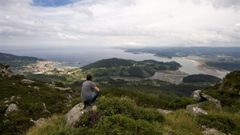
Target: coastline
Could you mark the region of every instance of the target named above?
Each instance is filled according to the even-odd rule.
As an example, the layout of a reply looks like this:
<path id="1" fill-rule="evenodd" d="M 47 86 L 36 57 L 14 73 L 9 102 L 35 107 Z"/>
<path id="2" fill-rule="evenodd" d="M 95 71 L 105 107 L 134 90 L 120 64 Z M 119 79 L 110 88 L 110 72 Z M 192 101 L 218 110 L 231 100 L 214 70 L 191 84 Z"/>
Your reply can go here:
<path id="1" fill-rule="evenodd" d="M 220 78 L 222 78 L 227 74 L 230 72 L 230 71 L 219 69 L 211 67 L 205 64 L 205 60 L 203 58 L 196 56 L 186 56 L 188 57 L 184 57 L 184 59 L 188 60 L 195 64 L 197 68 L 201 71 L 202 71 L 206 74 L 216 76 Z"/>

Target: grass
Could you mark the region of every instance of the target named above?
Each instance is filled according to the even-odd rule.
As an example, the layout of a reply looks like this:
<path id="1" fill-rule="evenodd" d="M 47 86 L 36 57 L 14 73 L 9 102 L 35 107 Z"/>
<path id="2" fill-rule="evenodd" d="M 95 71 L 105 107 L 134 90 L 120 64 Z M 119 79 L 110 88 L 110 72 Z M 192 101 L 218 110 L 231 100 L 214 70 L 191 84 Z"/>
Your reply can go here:
<path id="1" fill-rule="evenodd" d="M 185 110 L 179 110 L 165 116 L 164 130 L 165 134 L 168 134 L 169 132 L 173 132 L 178 135 L 202 135 L 201 130 L 197 124 L 196 119 L 192 116 L 185 112 Z"/>
<path id="2" fill-rule="evenodd" d="M 73 95 L 74 93 L 70 92 L 60 91 L 53 88 L 49 88 L 46 84 L 42 83 L 43 82 L 36 81 L 32 84 L 25 84 L 20 81 L 24 78 L 22 77 L 17 78 L 14 77 L 6 79 L 0 81 L 1 90 L 0 99 L 0 134 L 8 134 L 15 135 L 22 134 L 33 124 L 30 119 L 36 120 L 43 117 L 48 117 L 55 113 L 63 113 L 66 107 L 69 102 L 67 95 L 69 94 Z M 4 116 L 7 106 L 11 103 L 17 104 L 19 111 L 10 114 L 6 117 Z M 48 111 L 44 111 L 43 102 L 46 106 Z M 38 89 L 34 89 L 34 86 L 40 88 Z M 11 97 L 15 97 L 11 101 Z M 8 104 L 3 102 L 8 101 Z"/>
<path id="3" fill-rule="evenodd" d="M 228 112 L 224 111 L 213 111 L 213 110 L 209 112 L 209 115 L 198 116 L 197 119 L 198 124 L 200 125 L 204 125 L 210 128 L 214 128 L 225 133 L 230 133 L 234 135 L 239 135 L 240 133 L 240 115 L 237 113 Z"/>
<path id="4" fill-rule="evenodd" d="M 26 135 L 82 135 L 80 134 L 84 132 L 79 132 L 85 129 L 83 129 L 71 128 L 67 126 L 66 126 L 65 122 L 64 117 L 63 115 L 53 115 L 53 116 L 47 119 L 46 124 L 42 125 L 44 126 L 39 127 L 33 126 L 35 127 L 30 128 Z"/>

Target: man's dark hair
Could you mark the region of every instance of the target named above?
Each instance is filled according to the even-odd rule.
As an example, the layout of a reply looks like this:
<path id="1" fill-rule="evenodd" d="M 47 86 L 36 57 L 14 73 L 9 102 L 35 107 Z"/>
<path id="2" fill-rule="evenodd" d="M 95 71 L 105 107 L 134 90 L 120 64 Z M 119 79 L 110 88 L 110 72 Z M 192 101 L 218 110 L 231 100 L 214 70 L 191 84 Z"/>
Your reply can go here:
<path id="1" fill-rule="evenodd" d="M 88 80 L 92 80 L 92 75 L 90 74 L 88 74 L 86 78 Z"/>

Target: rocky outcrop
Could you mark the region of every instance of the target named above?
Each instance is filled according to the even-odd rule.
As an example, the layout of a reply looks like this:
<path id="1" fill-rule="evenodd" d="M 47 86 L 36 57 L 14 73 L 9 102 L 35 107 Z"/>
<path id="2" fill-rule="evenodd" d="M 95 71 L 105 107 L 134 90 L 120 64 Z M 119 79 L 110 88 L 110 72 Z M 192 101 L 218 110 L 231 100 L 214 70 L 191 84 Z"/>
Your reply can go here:
<path id="1" fill-rule="evenodd" d="M 13 76 L 13 74 L 9 67 L 9 65 L 4 64 L 0 64 L 0 78 L 8 78 Z"/>
<path id="2" fill-rule="evenodd" d="M 84 104 L 82 103 L 80 103 L 76 105 L 65 115 L 65 117 L 67 125 L 72 126 L 70 127 L 75 127 L 77 123 L 78 123 L 80 119 L 83 115 L 84 114 L 91 111 L 96 111 L 97 109 L 97 107 L 95 106 L 90 106 L 84 109 Z"/>
<path id="3" fill-rule="evenodd" d="M 10 104 L 6 110 L 5 115 L 6 117 L 9 113 L 14 112 L 19 110 L 17 105 L 13 103 L 11 104 Z"/>
<path id="4" fill-rule="evenodd" d="M 199 102 L 205 101 L 209 101 L 215 104 L 217 108 L 221 109 L 222 108 L 221 103 L 218 99 L 213 98 L 212 96 L 208 95 L 203 92 L 201 91 L 203 90 L 197 90 L 193 92 L 192 95 L 193 99 L 197 100 Z"/>
<path id="5" fill-rule="evenodd" d="M 186 108 L 187 112 L 195 116 L 202 115 L 207 115 L 208 113 L 206 111 L 199 107 L 198 106 L 197 104 L 191 104 L 193 105 L 188 105 Z"/>
<path id="6" fill-rule="evenodd" d="M 192 93 L 192 97 L 193 99 L 198 101 L 203 100 L 201 96 L 202 90 L 196 90 Z"/>

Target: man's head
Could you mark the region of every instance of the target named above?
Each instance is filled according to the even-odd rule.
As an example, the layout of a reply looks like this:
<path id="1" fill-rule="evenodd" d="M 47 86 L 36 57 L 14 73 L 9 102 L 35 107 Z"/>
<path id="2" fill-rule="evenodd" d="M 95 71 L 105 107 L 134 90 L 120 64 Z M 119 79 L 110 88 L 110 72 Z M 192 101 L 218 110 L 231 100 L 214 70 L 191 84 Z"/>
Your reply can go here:
<path id="1" fill-rule="evenodd" d="M 92 81 L 90 80 L 92 80 L 92 76 L 93 75 L 89 74 L 86 76 L 86 80 Z"/>

